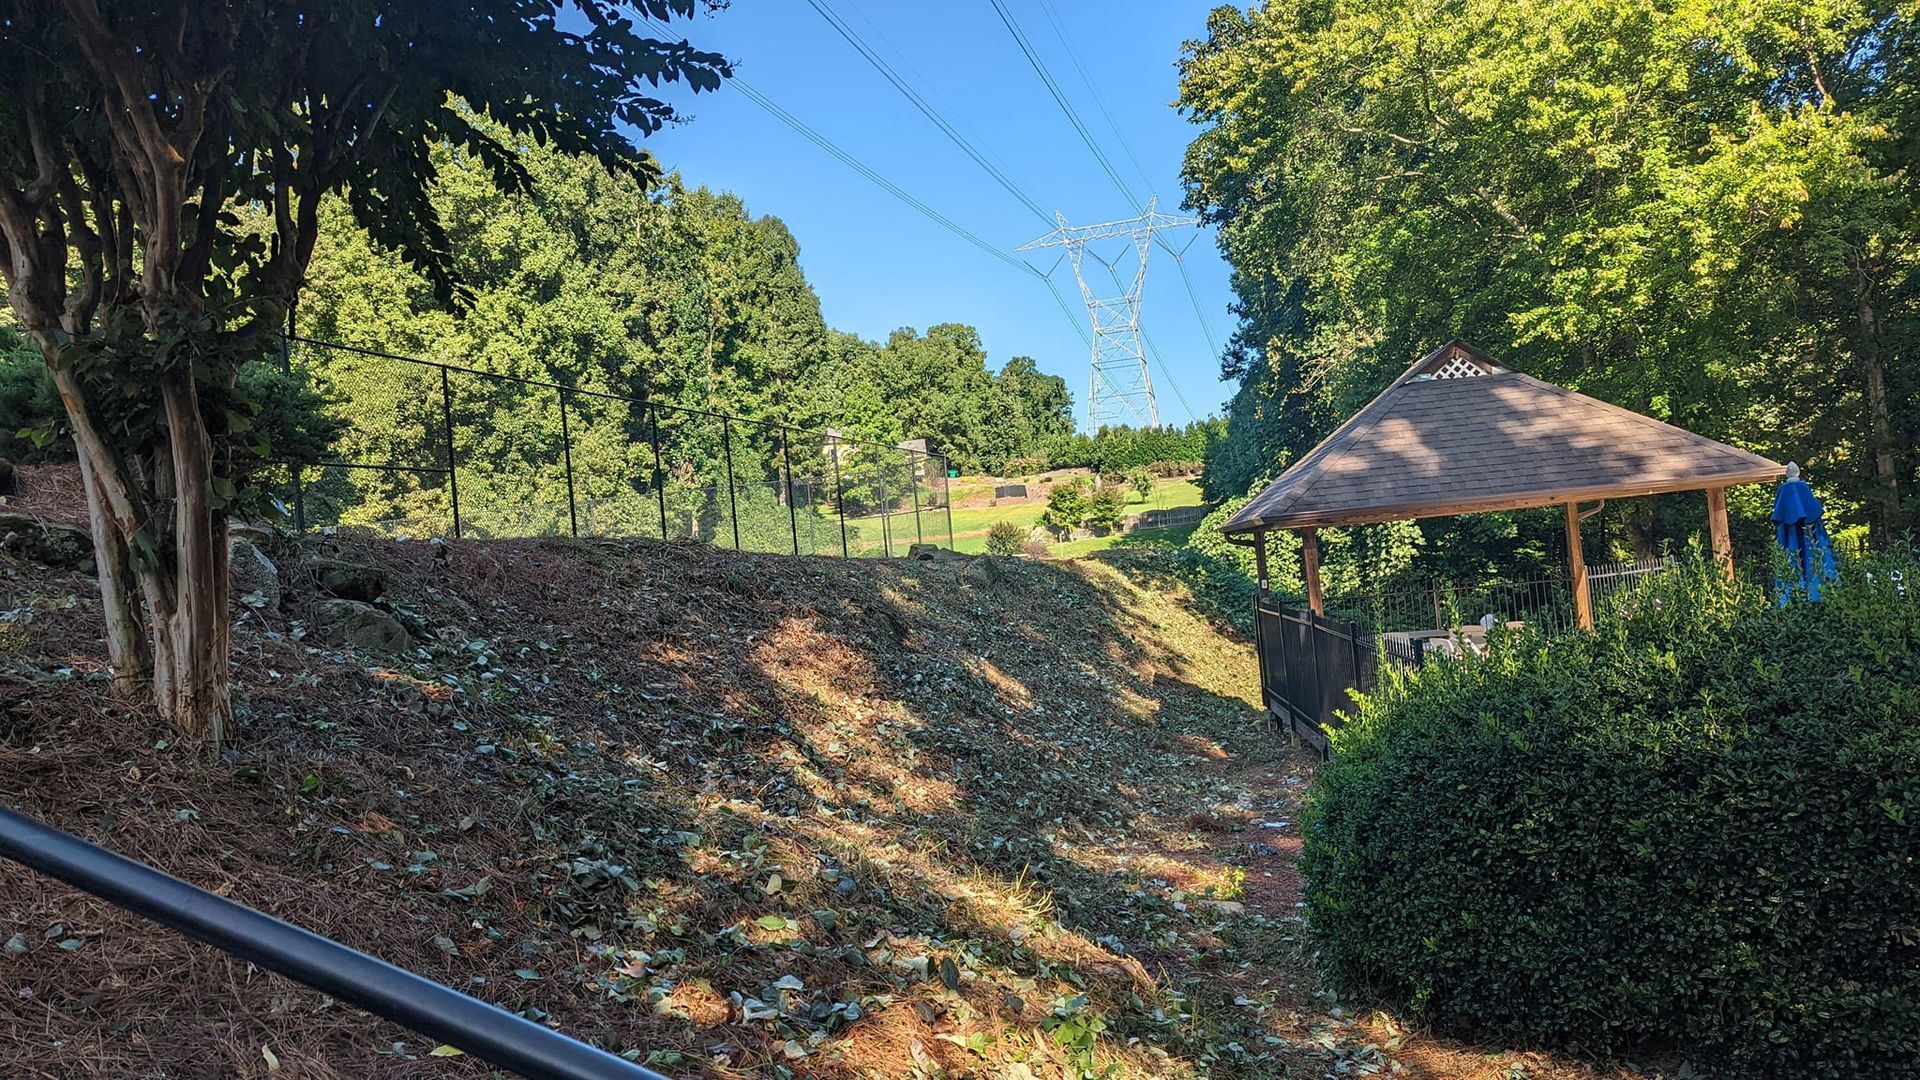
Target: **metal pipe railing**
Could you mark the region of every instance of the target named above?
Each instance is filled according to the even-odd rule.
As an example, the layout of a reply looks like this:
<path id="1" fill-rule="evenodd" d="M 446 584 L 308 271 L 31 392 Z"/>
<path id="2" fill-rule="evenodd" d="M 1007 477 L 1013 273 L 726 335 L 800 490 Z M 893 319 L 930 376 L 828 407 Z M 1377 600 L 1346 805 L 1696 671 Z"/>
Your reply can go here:
<path id="1" fill-rule="evenodd" d="M 667 1080 L 660 1074 L 329 939 L 214 894 L 0 806 L 0 855 L 258 966 L 280 974 L 530 1080 Z"/>

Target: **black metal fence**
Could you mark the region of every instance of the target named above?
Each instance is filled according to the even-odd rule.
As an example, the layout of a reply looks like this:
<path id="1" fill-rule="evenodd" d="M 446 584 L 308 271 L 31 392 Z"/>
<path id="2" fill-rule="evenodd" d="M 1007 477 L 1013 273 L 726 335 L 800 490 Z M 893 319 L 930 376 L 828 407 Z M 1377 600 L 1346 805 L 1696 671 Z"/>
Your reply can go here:
<path id="1" fill-rule="evenodd" d="M 694 540 L 759 552 L 881 557 L 904 555 L 914 543 L 953 545 L 944 456 L 613 393 L 300 337 L 288 338 L 287 366 L 343 400 L 349 425 L 338 460 L 288 471 L 283 494 L 298 530 L 349 524 L 396 536 L 534 537 L 559 535 Z"/>
<path id="2" fill-rule="evenodd" d="M 1564 572 L 1539 577 L 1497 580 L 1471 584 L 1435 580 L 1421 587 L 1378 591 L 1362 591 L 1330 596 L 1323 603 L 1327 615 L 1355 624 L 1369 633 L 1407 632 L 1474 624 L 1490 613 L 1500 622 L 1518 621 L 1553 630 L 1571 629 L 1575 623 L 1572 593 Z M 1588 566 L 1589 594 L 1596 608 L 1610 596 L 1646 574 L 1675 565 L 1672 558 L 1646 559 Z"/>
<path id="3" fill-rule="evenodd" d="M 1323 757 L 1329 752 L 1328 731 L 1343 724 L 1341 715 L 1351 704 L 1349 690 L 1369 691 L 1376 687 L 1382 662 L 1413 668 L 1426 662 L 1433 648 L 1456 652 L 1474 646 L 1461 642 L 1460 627 L 1473 628 L 1488 614 L 1498 623 L 1521 622 L 1553 632 L 1574 626 L 1572 595 L 1564 576 L 1464 586 L 1438 581 L 1425 588 L 1351 594 L 1324 600 L 1325 615 L 1312 612 L 1303 599 L 1283 599 L 1266 593 L 1256 597 L 1256 645 L 1265 705 L 1275 720 Z M 1588 566 L 1589 592 L 1598 611 L 1605 599 L 1674 564 L 1669 558 Z"/>

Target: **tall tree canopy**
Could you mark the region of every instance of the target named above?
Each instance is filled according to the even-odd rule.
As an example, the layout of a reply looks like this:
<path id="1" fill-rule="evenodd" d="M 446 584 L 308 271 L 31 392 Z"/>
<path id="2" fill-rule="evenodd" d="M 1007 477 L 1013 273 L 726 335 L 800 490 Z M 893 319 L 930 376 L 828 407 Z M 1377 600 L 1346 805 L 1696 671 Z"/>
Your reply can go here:
<path id="1" fill-rule="evenodd" d="M 652 132 L 674 115 L 655 88 L 672 80 L 711 90 L 728 70 L 721 57 L 637 34 L 631 11 L 659 20 L 693 15 L 696 0 L 475 0 L 431 6 L 380 0 L 226 0 L 168 5 L 112 0 L 11 0 L 0 14 L 0 259 L 19 326 L 41 349 L 67 413 L 89 503 L 112 666 L 121 688 L 148 687 L 156 705 L 182 733 L 218 739 L 229 716 L 226 516 L 246 492 L 249 467 L 273 451 L 248 434 L 258 402 L 247 400 L 238 371 L 264 354 L 300 288 L 319 235 L 322 198 L 337 192 L 376 243 L 404 254 L 443 299 L 462 294 L 432 190 L 440 166 L 430 147 L 448 143 L 483 164 L 495 186 L 523 193 L 532 183 L 513 146 L 548 143 L 640 180 L 658 171 L 624 131 Z M 484 115 L 509 137 L 475 121 Z"/>
<path id="2" fill-rule="evenodd" d="M 768 423 L 891 447 L 924 436 L 960 470 L 992 469 L 1071 429 L 1071 399 L 1064 382 L 1017 356 L 996 377 L 974 328 L 955 324 L 895 332 L 884 344 L 829 330 L 801 266 L 798 242 L 777 217 L 752 215 L 738 197 L 688 185 L 675 173 L 652 187 L 554 147 L 527 146 L 516 155 L 533 182 L 528 194 L 504 192 L 491 182 L 485 163 L 448 145 L 429 149 L 439 175 L 430 196 L 446 225 L 448 258 L 473 299 L 460 308 L 437 299 L 431 280 L 358 228 L 344 199 L 322 203 L 322 228 L 297 320 L 302 336 Z M 456 376 L 451 385 L 460 427 L 462 521 L 476 528 L 538 529 L 565 522 L 565 475 L 561 466 L 559 417 L 551 397 L 514 384 Z M 337 350 L 306 346 L 296 356 L 352 404 L 343 459 L 428 467 L 443 463 L 436 374 Z M 641 531 L 655 479 L 646 410 L 574 396 L 571 437 L 592 450 L 574 455 L 575 480 L 595 507 L 594 528 Z M 343 506 L 354 523 L 444 521 L 448 507 L 435 475 L 353 472 L 330 476 L 321 497 Z M 664 409 L 666 469 L 688 493 L 723 483 L 725 450 L 717 423 Z M 777 490 L 777 459 L 790 452 L 797 468 L 827 467 L 816 446 L 788 446 L 751 425 L 734 424 L 735 472 L 753 475 L 756 492 Z"/>
<path id="3" fill-rule="evenodd" d="M 1209 494 L 1236 495 L 1318 441 L 1420 353 L 1458 335 L 1521 369 L 1716 437 L 1812 465 L 1840 511 L 1883 528 L 1911 527 L 1920 506 L 1920 371 L 1916 371 L 1916 195 L 1916 4 L 1849 0 L 1586 0 L 1516 5 L 1498 0 L 1270 0 L 1248 11 L 1220 7 L 1183 62 L 1181 105 L 1203 129 L 1185 159 L 1188 200 L 1219 225 L 1242 320 L 1223 370 L 1242 384 L 1230 411 L 1232 435 L 1209 455 Z"/>

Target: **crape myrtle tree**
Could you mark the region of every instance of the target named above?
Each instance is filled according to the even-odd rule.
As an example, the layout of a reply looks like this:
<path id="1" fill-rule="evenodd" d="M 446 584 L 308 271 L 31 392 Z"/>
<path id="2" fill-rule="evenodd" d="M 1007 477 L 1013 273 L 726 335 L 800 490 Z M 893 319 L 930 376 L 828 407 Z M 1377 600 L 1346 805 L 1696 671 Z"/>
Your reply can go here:
<path id="1" fill-rule="evenodd" d="M 431 146 L 450 143 L 486 163 L 503 190 L 526 191 L 531 181 L 512 144 L 543 143 L 596 158 L 609 169 L 652 180 L 658 168 L 624 132 L 654 132 L 674 114 L 654 93 L 667 81 L 712 90 L 729 71 L 722 57 L 640 34 L 631 16 L 691 18 L 697 0 L 484 0 L 428 5 L 372 0 L 206 0 L 188 5 L 105 0 L 13 0 L 0 5 L 0 254 L 16 322 L 40 350 L 62 402 L 86 491 L 115 686 L 145 695 L 179 734 L 218 741 L 229 719 L 227 519 L 261 497 L 246 481 L 276 451 L 251 431 L 264 402 L 249 399 L 240 368 L 264 358 L 298 293 L 317 238 L 321 198 L 339 192 L 376 243 L 402 253 L 447 301 L 462 294 L 429 192 L 437 174 Z"/>

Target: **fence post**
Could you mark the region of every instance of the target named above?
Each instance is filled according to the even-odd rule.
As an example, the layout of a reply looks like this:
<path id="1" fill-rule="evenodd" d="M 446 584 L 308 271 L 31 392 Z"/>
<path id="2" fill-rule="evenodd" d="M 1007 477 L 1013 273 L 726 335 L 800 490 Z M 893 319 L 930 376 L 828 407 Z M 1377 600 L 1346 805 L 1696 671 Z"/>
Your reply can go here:
<path id="1" fill-rule="evenodd" d="M 924 536 L 921 524 L 921 510 L 918 495 L 919 480 L 915 478 L 914 454 L 909 450 L 909 478 L 912 489 L 916 544 L 924 544 Z M 924 470 L 924 463 L 920 469 Z"/>
<path id="2" fill-rule="evenodd" d="M 797 509 L 795 503 L 788 432 L 782 427 L 781 432 L 783 467 L 787 503 L 789 512 L 794 555 L 798 556 L 800 552 L 797 530 Z"/>
<path id="3" fill-rule="evenodd" d="M 570 431 L 565 389 L 558 391 L 563 444 L 563 461 L 565 473 L 571 535 L 577 539 L 578 531 L 574 477 L 571 456 Z"/>
<path id="4" fill-rule="evenodd" d="M 941 471 L 943 502 L 947 531 L 948 547 L 953 550 L 957 550 L 957 541 L 954 535 L 951 512 L 951 493 L 948 475 L 950 466 L 947 458 L 943 455 L 940 459 L 942 463 Z"/>
<path id="5" fill-rule="evenodd" d="M 439 366 L 442 393 L 444 436 L 451 504 L 453 539 L 459 539 L 461 535 L 461 520 L 457 476 L 453 420 L 451 405 L 450 380 L 448 368 L 443 364 Z"/>
<path id="6" fill-rule="evenodd" d="M 291 477 L 294 498 L 293 513 L 295 532 L 303 534 L 306 530 L 304 507 L 303 466 L 294 463 L 291 467 Z M 280 336 L 280 360 L 283 374 L 291 375 L 291 339 L 294 329 L 294 309 L 290 304 L 287 318 L 288 324 Z"/>
<path id="7" fill-rule="evenodd" d="M 836 508 L 838 518 L 844 558 L 850 558 L 850 553 L 845 514 L 845 492 L 841 474 L 840 455 L 840 441 L 836 434 L 833 440 L 831 456 L 835 480 Z"/>
<path id="8" fill-rule="evenodd" d="M 887 508 L 889 502 L 883 474 L 876 482 L 878 490 L 880 515 L 882 528 L 883 558 L 891 558 L 890 522 Z"/>
<path id="9" fill-rule="evenodd" d="M 725 456 L 726 479 L 729 510 L 733 537 L 736 550 L 741 550 L 741 545 L 735 493 L 734 468 L 731 441 L 730 417 L 722 413 L 723 431 L 723 448 Z"/>
<path id="10" fill-rule="evenodd" d="M 666 478 L 662 462 L 658 425 L 658 413 L 657 408 L 647 405 L 650 431 L 650 438 L 655 468 L 655 484 L 657 492 L 661 533 L 661 538 L 664 542 L 669 539 L 666 501 Z"/>

